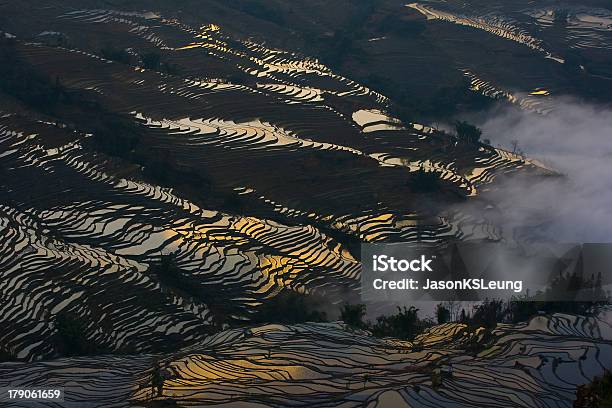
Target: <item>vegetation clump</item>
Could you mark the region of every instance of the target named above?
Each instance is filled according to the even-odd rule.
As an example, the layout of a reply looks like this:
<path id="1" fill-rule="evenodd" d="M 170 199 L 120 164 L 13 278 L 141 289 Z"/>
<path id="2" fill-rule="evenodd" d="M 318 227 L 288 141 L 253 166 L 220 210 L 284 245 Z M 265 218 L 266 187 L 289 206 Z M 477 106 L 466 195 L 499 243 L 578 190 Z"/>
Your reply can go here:
<path id="1" fill-rule="evenodd" d="M 456 321 L 467 325 L 467 331 L 473 334 L 465 346 L 465 350 L 477 353 L 486 348 L 493 338 L 492 332 L 500 322 L 509 322 L 516 323 L 529 320 L 533 316 L 544 313 L 570 313 L 584 315 L 595 313 L 598 306 L 609 304 L 609 299 L 601 287 L 601 281 L 597 278 L 585 279 L 579 274 L 566 274 L 559 277 L 547 293 L 559 293 L 560 288 L 567 290 L 568 285 L 573 290 L 587 290 L 590 300 L 574 301 L 554 301 L 536 300 L 547 294 L 538 294 L 532 297 L 514 298 L 507 301 L 499 299 L 486 299 L 472 306 L 471 310 L 462 309 L 459 313 L 459 302 L 448 302 L 437 304 L 435 311 L 435 321 L 440 324 Z M 365 304 L 344 304 L 341 309 L 341 319 L 351 329 L 369 330 L 376 337 L 393 337 L 405 340 L 411 340 L 428 328 L 434 325 L 434 320 L 430 318 L 421 319 L 418 315 L 419 309 L 412 306 L 399 308 L 396 314 L 379 316 L 374 323 L 365 320 L 367 308 Z"/>
<path id="2" fill-rule="evenodd" d="M 125 49 L 117 48 L 110 46 L 106 46 L 100 50 L 100 53 L 105 59 L 125 64 L 129 64 L 131 59 L 130 55 Z"/>
<path id="3" fill-rule="evenodd" d="M 151 264 L 148 271 L 149 273 L 153 273 L 162 284 L 173 289 L 177 289 L 185 293 L 194 298 L 198 299 L 202 299 L 202 292 L 197 284 L 195 286 L 193 281 L 188 275 L 184 273 L 178 265 L 175 253 L 167 254 L 161 255 L 159 261 Z"/>
<path id="4" fill-rule="evenodd" d="M 291 324 L 309 322 L 327 322 L 326 312 L 319 310 L 324 304 L 324 299 L 314 294 L 310 295 L 302 294 L 289 290 L 285 290 L 265 302 L 262 306 L 258 308 L 257 312 L 252 319 L 252 323 L 274 323 Z"/>
<path id="5" fill-rule="evenodd" d="M 45 113 L 53 112 L 54 109 L 60 102 L 68 100 L 70 96 L 62 85 L 59 78 L 52 79 L 45 75 L 35 68 L 29 65 L 22 63 L 20 54 L 16 46 L 15 42 L 9 39 L 0 40 L 0 90 L 21 101 L 28 106 L 38 109 Z"/>
<path id="6" fill-rule="evenodd" d="M 367 309 L 365 304 L 344 304 L 341 310 L 341 319 L 349 328 L 354 329 L 370 330 L 375 337 L 393 337 L 405 340 L 411 340 L 427 328 L 432 326 L 433 322 L 428 319 L 423 320 L 418 317 L 418 309 L 412 306 L 409 308 L 398 308 L 398 313 L 391 315 L 380 315 L 373 324 L 364 320 Z"/>
<path id="7" fill-rule="evenodd" d="M 470 144 L 478 144 L 482 135 L 482 130 L 475 126 L 465 121 L 455 121 L 455 130 L 458 137 L 460 141 Z"/>
<path id="8" fill-rule="evenodd" d="M 491 329 L 496 327 L 498 322 L 502 322 L 505 314 L 504 303 L 502 300 L 490 299 L 492 300 L 486 299 L 478 305 L 474 306 L 474 312 L 471 318 L 470 323 L 475 326 Z"/>
<path id="9" fill-rule="evenodd" d="M 342 305 L 341 312 L 341 320 L 351 328 L 356 329 L 366 329 L 368 326 L 364 319 L 366 314 L 366 304 L 347 304 Z"/>
<path id="10" fill-rule="evenodd" d="M 15 359 L 15 354 L 10 348 L 7 344 L 0 343 L 0 362 L 4 362 L 11 361 Z"/>
<path id="11" fill-rule="evenodd" d="M 417 171 L 410 174 L 410 178 L 408 182 L 410 188 L 412 192 L 421 194 L 430 193 L 436 192 L 441 190 L 440 175 L 438 172 L 432 170 L 428 171 L 422 167 Z"/>
<path id="12" fill-rule="evenodd" d="M 55 316 L 56 338 L 57 347 L 62 355 L 67 356 L 84 356 L 104 353 L 108 351 L 87 337 L 87 327 L 79 316 L 71 312 L 63 311 Z"/>
<path id="13" fill-rule="evenodd" d="M 608 305 L 610 301 L 609 294 L 602 288 L 602 275 L 586 277 L 581 273 L 575 271 L 570 273 L 561 273 L 552 282 L 550 287 L 542 292 L 515 298 L 508 302 L 504 312 L 507 320 L 514 323 L 524 321 L 539 313 L 566 313 L 582 315 L 589 315 L 595 312 L 599 306 Z M 564 301 L 557 299 L 569 299 Z"/>
<path id="14" fill-rule="evenodd" d="M 146 69 L 159 71 L 168 74 L 173 75 L 177 75 L 180 73 L 180 69 L 178 65 L 162 61 L 162 56 L 158 52 L 154 51 L 150 51 L 145 53 L 140 56 L 142 67 Z"/>
<path id="15" fill-rule="evenodd" d="M 602 289 L 602 276 L 592 276 L 588 278 L 577 272 L 561 274 L 551 282 L 551 286 L 544 291 L 531 295 L 527 295 L 520 297 L 515 297 L 507 301 L 496 299 L 486 299 L 473 307 L 472 311 L 461 310 L 457 320 L 470 326 L 491 329 L 495 328 L 498 323 L 503 322 L 516 323 L 526 321 L 535 316 L 541 314 L 564 313 L 582 315 L 590 315 L 596 312 L 600 306 L 609 304 L 609 295 Z M 447 315 L 446 306 L 440 303 L 436 314 L 441 316 L 443 321 Z M 442 323 L 439 317 L 438 322 Z"/>
<path id="16" fill-rule="evenodd" d="M 435 310 L 436 318 L 438 324 L 448 323 L 451 319 L 451 313 L 450 309 L 443 304 L 438 304 L 436 307 L 436 312 Z"/>
<path id="17" fill-rule="evenodd" d="M 575 400 L 573 406 L 575 408 L 608 408 L 612 407 L 612 372 L 607 370 L 606 370 L 602 376 L 596 378 L 589 384 L 578 386 Z"/>
<path id="18" fill-rule="evenodd" d="M 398 308 L 398 313 L 393 315 L 385 316 L 379 316 L 371 328 L 373 335 L 379 337 L 393 337 L 405 340 L 411 340 L 427 328 L 433 325 L 432 321 L 419 319 L 418 314 L 419 309 L 412 306 L 409 308 Z"/>

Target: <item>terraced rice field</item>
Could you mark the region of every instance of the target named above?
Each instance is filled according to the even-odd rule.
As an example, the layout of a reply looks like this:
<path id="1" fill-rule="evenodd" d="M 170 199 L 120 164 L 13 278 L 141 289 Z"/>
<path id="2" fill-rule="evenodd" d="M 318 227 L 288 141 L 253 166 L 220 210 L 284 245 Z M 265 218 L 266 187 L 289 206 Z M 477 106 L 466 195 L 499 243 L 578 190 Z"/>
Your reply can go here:
<path id="1" fill-rule="evenodd" d="M 546 114 L 554 110 L 558 97 L 579 94 L 586 96 L 593 94 L 592 88 L 607 89 L 610 79 L 609 64 L 609 53 L 612 42 L 611 10 L 604 7 L 590 6 L 588 2 L 562 5 L 555 2 L 541 2 L 536 5 L 532 2 L 520 1 L 502 4 L 472 0 L 468 2 L 432 0 L 407 4 L 406 7 L 426 19 L 426 25 L 436 28 L 436 33 L 446 41 L 450 41 L 446 36 L 458 36 L 466 43 L 458 57 L 458 69 L 469 78 L 472 90 L 485 96 L 510 102 L 527 111 Z M 532 62 L 526 63 L 528 67 L 515 61 L 507 63 L 514 69 L 504 71 L 501 65 L 502 50 L 518 55 L 520 60 L 529 53 Z M 504 41 L 487 53 L 477 54 L 473 48 L 478 42 L 487 43 L 487 37 Z M 475 63 L 469 58 L 462 59 L 462 54 L 471 55 L 484 63 Z M 573 78 L 568 81 L 559 79 L 566 74 Z M 547 95 L 536 93 L 541 89 L 547 90 Z M 589 85 L 590 81 L 595 81 L 600 85 Z"/>
<path id="2" fill-rule="evenodd" d="M 514 23 L 494 15 L 482 16 L 472 16 L 456 15 L 450 12 L 439 10 L 427 5 L 418 3 L 411 3 L 406 6 L 412 8 L 422 13 L 428 20 L 440 20 L 485 31 L 508 40 L 513 41 L 545 54 L 547 58 L 550 58 L 560 63 L 565 63 L 562 58 L 556 57 L 542 47 L 542 41 L 532 36 L 527 32 L 519 28 Z"/>
<path id="3" fill-rule="evenodd" d="M 456 212 L 437 212 L 410 189 L 410 174 L 420 169 L 437 172 L 444 189 L 435 201 L 477 200 L 478 193 L 500 174 L 515 173 L 547 173 L 519 156 L 486 146 L 475 148 L 457 142 L 456 138 L 421 124 L 404 123 L 386 114 L 388 100 L 384 96 L 334 72 L 314 59 L 233 37 L 214 22 L 197 28 L 152 12 L 130 13 L 107 10 L 80 10 L 57 14 L 67 37 L 79 38 L 78 33 L 118 38 L 127 50 L 152 49 L 182 68 L 180 75 L 109 61 L 88 47 L 87 36 L 74 41 L 83 48 L 55 46 L 17 39 L 15 45 L 21 59 L 70 90 L 88 93 L 109 111 L 131 119 L 143 138 L 135 149 L 156 162 L 144 165 L 107 154 L 91 141 L 97 137 L 80 126 L 3 105 L 0 120 L 2 187 L 0 250 L 2 347 L 18 360 L 29 361 L 56 356 L 57 314 L 66 313 L 85 322 L 86 337 L 105 350 L 146 352 L 163 349 L 170 340 L 179 346 L 198 343 L 217 330 L 218 320 L 247 321 L 260 305 L 285 290 L 321 294 L 337 302 L 357 294 L 360 271 L 359 254 L 350 248 L 349 242 L 420 241 L 437 245 L 456 238 L 498 238 L 499 231 L 482 217 Z M 174 254 L 178 266 L 200 296 L 167 284 L 150 267 L 167 254 Z M 197 183 L 177 186 L 149 176 L 156 173 L 186 174 Z M 238 73 L 247 78 L 235 83 L 230 79 Z M 215 76 L 230 73 L 229 80 Z"/>
<path id="4" fill-rule="evenodd" d="M 527 13 L 536 20 L 536 24 L 545 29 L 553 27 L 556 19 L 558 25 L 560 18 L 567 31 L 567 38 L 570 48 L 581 49 L 591 49 L 608 50 L 612 49 L 612 13 L 610 10 L 601 8 L 590 8 L 578 6 L 563 8 L 538 8 Z"/>
<path id="5" fill-rule="evenodd" d="M 468 333 L 464 325 L 454 323 L 433 327 L 411 342 L 374 338 L 363 332 L 350 332 L 339 323 L 290 325 L 270 325 L 220 332 L 198 345 L 170 355 L 149 355 L 61 359 L 50 362 L 5 364 L 0 369 L 0 386 L 5 386 L 4 373 L 11 371 L 12 386 L 38 384 L 43 377 L 50 386 L 66 387 L 65 407 L 107 406 L 146 406 L 151 396 L 150 379 L 152 366 L 159 361 L 166 373 L 163 395 L 181 406 L 250 406 L 283 407 L 287 406 L 398 407 L 489 407 L 493 404 L 506 407 L 570 407 L 577 387 L 612 367 L 612 339 L 611 312 L 608 308 L 592 318 L 560 314 L 536 317 L 521 325 L 502 325 L 493 331 L 493 340 L 478 354 L 465 353 L 464 346 L 469 341 L 482 341 L 482 332 Z M 433 370 L 446 372 L 441 385 L 432 385 Z"/>
<path id="6" fill-rule="evenodd" d="M 162 395 L 184 406 L 248 406 L 489 407 L 493 401 L 500 406 L 570 407 L 576 388 L 612 366 L 612 311 L 604 308 L 597 317 L 542 315 L 519 325 L 499 324 L 490 338 L 459 323 L 434 326 L 411 342 L 378 338 L 338 322 L 286 325 L 253 323 L 265 306 L 288 292 L 326 299 L 335 311 L 343 301 L 358 301 L 361 269 L 360 242 L 414 242 L 437 247 L 455 240 L 501 240 L 504 230 L 490 221 L 494 206 L 480 195 L 498 188 L 498 178 L 551 176 L 553 172 L 522 156 L 484 144 L 466 142 L 432 126 L 400 120 L 392 114 L 392 102 L 385 95 L 333 70 L 318 59 L 237 35 L 215 20 L 195 24 L 157 11 L 130 12 L 108 9 L 73 8 L 55 5 L 31 10 L 32 20 L 53 22 L 48 30 L 31 34 L 0 32 L 3 47 L 10 47 L 19 63 L 51 81 L 67 101 L 52 109 L 38 109 L 0 92 L 0 359 L 0 386 L 64 386 L 66 403 L 28 406 L 150 406 L 152 366 L 158 360 L 168 374 Z M 517 21 L 492 15 L 478 16 L 439 10 L 435 5 L 416 3 L 409 5 L 430 20 L 476 30 L 517 44 L 553 64 L 562 63 L 553 49 Z M 537 87 L 527 91 L 508 90 L 489 77 L 462 66 L 472 90 L 543 115 L 553 109 L 555 90 Z M 569 23 L 576 34 L 576 47 L 606 48 L 604 39 L 584 32 L 605 33 L 607 21 L 601 12 L 596 19 L 573 13 Z M 78 333 L 93 349 L 88 357 L 66 357 L 65 321 L 79 322 Z M 436 191 L 419 191 L 417 180 L 422 171 L 436 174 Z M 542 28 L 549 24 L 549 11 L 528 11 Z M 431 384 L 434 370 L 449 372 L 440 387 Z M 474 342 L 484 346 L 478 354 L 465 351 Z M 174 276 L 164 275 L 164 262 L 170 262 Z M 160 58 L 157 64 L 146 63 L 152 53 Z"/>
<path id="7" fill-rule="evenodd" d="M 464 70 L 464 74 L 470 81 L 470 89 L 473 91 L 496 100 L 502 100 L 507 101 L 527 111 L 545 115 L 554 110 L 555 103 L 547 90 L 535 90 L 529 93 L 514 93 L 498 88 L 490 82 L 480 78 L 468 70 Z"/>

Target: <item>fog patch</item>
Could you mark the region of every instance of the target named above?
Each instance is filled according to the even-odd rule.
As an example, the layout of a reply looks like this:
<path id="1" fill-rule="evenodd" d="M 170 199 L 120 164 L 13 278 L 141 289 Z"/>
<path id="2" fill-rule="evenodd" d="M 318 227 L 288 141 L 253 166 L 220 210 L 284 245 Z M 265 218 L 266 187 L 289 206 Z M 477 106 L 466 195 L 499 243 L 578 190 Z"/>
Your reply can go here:
<path id="1" fill-rule="evenodd" d="M 556 104 L 554 111 L 545 116 L 509 108 L 498 110 L 476 120 L 483 131 L 483 137 L 490 139 L 494 146 L 500 145 L 509 150 L 523 151 L 529 158 L 535 158 L 561 173 L 564 177 L 535 178 L 529 175 L 499 179 L 489 191 L 483 194 L 484 200 L 491 200 L 497 208 L 487 216 L 504 228 L 504 238 L 518 239 L 545 240 L 557 242 L 612 242 L 612 109 L 590 105 L 566 99 Z"/>

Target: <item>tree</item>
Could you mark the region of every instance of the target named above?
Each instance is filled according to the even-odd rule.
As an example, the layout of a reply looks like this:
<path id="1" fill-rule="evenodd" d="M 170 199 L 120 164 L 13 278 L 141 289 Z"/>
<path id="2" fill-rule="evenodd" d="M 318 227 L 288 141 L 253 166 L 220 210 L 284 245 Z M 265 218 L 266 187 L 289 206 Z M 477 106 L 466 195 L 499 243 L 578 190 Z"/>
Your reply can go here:
<path id="1" fill-rule="evenodd" d="M 450 320 L 450 310 L 447 308 L 442 304 L 438 304 L 436 307 L 436 317 L 437 321 L 439 324 L 446 323 Z"/>
<path id="2" fill-rule="evenodd" d="M 130 54 L 124 49 L 115 48 L 109 45 L 105 47 L 100 50 L 101 55 L 106 59 L 117 62 L 125 64 L 129 63 L 131 58 Z"/>
<path id="3" fill-rule="evenodd" d="M 433 170 L 428 171 L 421 167 L 418 171 L 410 173 L 409 186 L 414 193 L 429 193 L 439 191 L 441 188 L 440 181 L 440 177 L 439 173 Z"/>
<path id="4" fill-rule="evenodd" d="M 0 362 L 13 361 L 11 360 L 15 359 L 15 354 L 8 345 L 6 345 L 1 342 L 0 343 Z"/>
<path id="5" fill-rule="evenodd" d="M 496 327 L 497 323 L 502 321 L 505 314 L 504 304 L 502 300 L 489 299 L 485 299 L 482 303 L 474 307 L 474 313 L 472 318 L 472 322 L 474 325 L 481 326 L 488 328 L 492 328 Z"/>
<path id="6" fill-rule="evenodd" d="M 449 321 L 456 321 L 460 318 L 459 317 L 461 302 L 460 302 L 453 300 L 449 300 L 451 301 L 446 301 L 442 303 L 442 306 L 448 310 L 449 314 Z"/>
<path id="7" fill-rule="evenodd" d="M 514 139 L 510 142 L 512 149 L 512 153 L 515 154 L 516 154 L 519 149 L 518 147 L 519 145 L 519 141 L 515 139 Z"/>
<path id="8" fill-rule="evenodd" d="M 55 327 L 57 331 L 57 335 L 58 347 L 62 355 L 69 356 L 75 356 L 99 354 L 108 351 L 91 340 L 87 336 L 87 326 L 82 318 L 75 313 L 62 311 L 55 316 Z"/>
<path id="9" fill-rule="evenodd" d="M 367 327 L 367 323 L 363 320 L 366 314 L 366 304 L 344 304 L 341 310 L 341 320 L 350 327 L 358 329 L 363 329 Z"/>
<path id="10" fill-rule="evenodd" d="M 606 370 L 602 376 L 594 379 L 592 383 L 578 386 L 576 397 L 573 406 L 575 408 L 592 408 L 599 407 L 603 408 L 612 406 L 612 372 Z"/>
<path id="11" fill-rule="evenodd" d="M 158 397 L 156 398 L 162 397 L 163 393 L 164 382 L 164 378 L 159 361 L 155 361 L 152 371 L 151 378 L 152 396 L 153 398 Z"/>
<path id="12" fill-rule="evenodd" d="M 413 306 L 409 308 L 398 308 L 398 314 L 387 316 L 379 316 L 376 323 L 372 327 L 372 331 L 375 336 L 382 337 L 395 337 L 400 339 L 409 340 L 413 339 L 415 336 L 422 332 L 423 328 L 432 324 L 428 321 L 421 321 L 418 317 L 418 309 Z"/>
<path id="13" fill-rule="evenodd" d="M 479 142 L 481 137 L 482 133 L 481 129 L 465 121 L 455 121 L 455 128 L 458 138 L 463 141 L 467 143 L 475 144 Z"/>

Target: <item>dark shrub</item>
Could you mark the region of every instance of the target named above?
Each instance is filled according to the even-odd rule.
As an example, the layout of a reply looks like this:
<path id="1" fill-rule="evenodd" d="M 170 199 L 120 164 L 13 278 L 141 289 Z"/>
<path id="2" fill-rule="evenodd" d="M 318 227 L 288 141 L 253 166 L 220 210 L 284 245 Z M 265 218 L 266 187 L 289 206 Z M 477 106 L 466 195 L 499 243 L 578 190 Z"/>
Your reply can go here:
<path id="1" fill-rule="evenodd" d="M 87 327 L 81 318 L 77 315 L 73 313 L 62 311 L 56 316 L 55 321 L 57 333 L 56 341 L 61 354 L 65 356 L 81 356 L 99 354 L 109 351 L 99 346 L 94 342 L 88 339 L 87 334 Z"/>
<path id="2" fill-rule="evenodd" d="M 398 314 L 387 316 L 379 316 L 376 322 L 372 327 L 372 333 L 378 337 L 393 337 L 405 340 L 410 340 L 420 333 L 426 328 L 431 326 L 433 322 L 427 321 L 423 321 L 418 318 L 418 309 L 412 306 L 409 308 L 398 308 Z"/>
<path id="3" fill-rule="evenodd" d="M 412 192 L 417 193 L 430 193 L 439 191 L 441 188 L 440 180 L 440 176 L 438 172 L 434 171 L 428 171 L 421 167 L 418 171 L 410 173 L 410 178 L 408 184 Z"/>
<path id="4" fill-rule="evenodd" d="M 472 324 L 478 326 L 482 326 L 486 328 L 495 328 L 498 322 L 502 322 L 504 315 L 504 302 L 501 300 L 493 300 L 485 299 L 482 303 L 474 307 L 474 312 L 471 321 Z"/>
<path id="5" fill-rule="evenodd" d="M 436 318 L 438 323 L 441 324 L 446 323 L 450 321 L 450 312 L 448 308 L 441 304 L 436 305 Z"/>
<path id="6" fill-rule="evenodd" d="M 601 377 L 597 377 L 589 384 L 578 386 L 575 400 L 573 406 L 575 408 L 607 408 L 612 407 L 612 372 L 606 370 Z"/>
<path id="7" fill-rule="evenodd" d="M 341 320 L 351 328 L 360 329 L 364 329 L 367 327 L 367 323 L 363 320 L 366 314 L 366 305 L 362 304 L 344 304 L 341 310 Z"/>
<path id="8" fill-rule="evenodd" d="M 463 121 L 457 121 L 455 124 L 455 128 L 458 138 L 463 141 L 467 143 L 475 144 L 479 142 L 482 132 L 479 128 L 467 122 Z"/>
<path id="9" fill-rule="evenodd" d="M 110 46 L 106 46 L 100 50 L 101 55 L 106 59 L 117 62 L 125 64 L 129 63 L 131 58 L 130 54 L 124 49 L 117 48 Z"/>
<path id="10" fill-rule="evenodd" d="M 61 102 L 69 98 L 69 96 L 62 85 L 59 78 L 52 78 L 42 73 L 37 69 L 23 62 L 16 47 L 14 42 L 8 41 L 0 41 L 0 89 L 10 95 L 20 100 L 24 103 L 29 106 L 47 113 L 53 112 L 54 108 Z"/>

